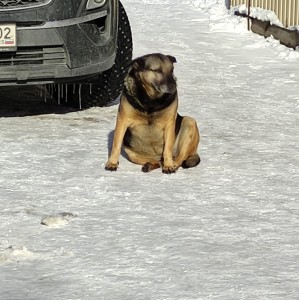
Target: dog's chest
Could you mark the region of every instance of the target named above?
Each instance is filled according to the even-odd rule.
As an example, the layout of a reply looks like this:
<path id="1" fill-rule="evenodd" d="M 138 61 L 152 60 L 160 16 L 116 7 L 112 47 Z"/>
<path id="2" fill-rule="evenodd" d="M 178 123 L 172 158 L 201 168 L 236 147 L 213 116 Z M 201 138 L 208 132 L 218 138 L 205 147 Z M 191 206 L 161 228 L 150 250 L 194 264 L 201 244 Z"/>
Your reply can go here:
<path id="1" fill-rule="evenodd" d="M 135 151 L 144 153 L 150 151 L 154 155 L 161 155 L 163 150 L 164 140 L 164 133 L 165 123 L 160 119 L 155 116 L 144 116 L 141 118 L 135 118 L 135 120 L 128 128 L 125 135 L 124 140 L 124 145 L 131 148 Z"/>
<path id="2" fill-rule="evenodd" d="M 141 138 L 145 140 L 161 140 L 162 143 L 164 129 L 165 125 L 163 122 L 159 122 L 155 117 L 150 116 L 148 117 L 143 119 L 138 122 L 133 123 L 129 128 L 132 134 L 132 137 L 139 138 Z"/>

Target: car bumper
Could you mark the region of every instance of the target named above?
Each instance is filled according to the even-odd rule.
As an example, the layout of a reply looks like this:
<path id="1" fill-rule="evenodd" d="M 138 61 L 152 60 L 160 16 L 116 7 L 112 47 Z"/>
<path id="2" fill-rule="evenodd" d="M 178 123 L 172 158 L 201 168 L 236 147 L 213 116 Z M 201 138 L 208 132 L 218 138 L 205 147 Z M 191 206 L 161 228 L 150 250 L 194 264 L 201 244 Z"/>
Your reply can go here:
<path id="1" fill-rule="evenodd" d="M 16 12 L 8 14 L 0 11 L 0 22 L 15 22 L 17 26 L 17 52 L 0 52 L 0 85 L 31 84 L 62 82 L 79 81 L 100 73 L 112 67 L 116 55 L 117 33 L 117 1 L 108 1 L 108 3 L 103 9 L 95 11 L 91 13 L 83 13 L 78 17 L 70 13 L 67 18 L 51 18 L 51 12 L 43 17 L 33 17 L 32 10 L 28 13 L 31 15 L 26 17 L 25 10 L 19 17 Z M 37 12 L 44 8 L 37 8 L 35 16 L 39 16 Z"/>

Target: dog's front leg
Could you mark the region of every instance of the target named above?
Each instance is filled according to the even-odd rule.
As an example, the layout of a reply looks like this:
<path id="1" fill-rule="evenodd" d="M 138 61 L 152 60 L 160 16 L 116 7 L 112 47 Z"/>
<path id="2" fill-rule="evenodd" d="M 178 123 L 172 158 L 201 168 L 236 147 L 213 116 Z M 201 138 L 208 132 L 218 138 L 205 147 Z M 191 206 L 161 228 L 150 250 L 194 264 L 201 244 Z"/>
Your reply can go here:
<path id="1" fill-rule="evenodd" d="M 105 169 L 111 171 L 116 171 L 119 163 L 119 158 L 121 150 L 123 140 L 127 127 L 127 125 L 119 113 L 118 115 L 113 140 L 113 144 L 110 156 L 105 166 Z"/>
<path id="2" fill-rule="evenodd" d="M 169 122 L 164 131 L 164 139 L 165 141 L 163 155 L 163 163 L 162 172 L 168 174 L 176 172 L 177 168 L 174 164 L 173 159 L 173 150 L 175 139 L 175 120 Z"/>

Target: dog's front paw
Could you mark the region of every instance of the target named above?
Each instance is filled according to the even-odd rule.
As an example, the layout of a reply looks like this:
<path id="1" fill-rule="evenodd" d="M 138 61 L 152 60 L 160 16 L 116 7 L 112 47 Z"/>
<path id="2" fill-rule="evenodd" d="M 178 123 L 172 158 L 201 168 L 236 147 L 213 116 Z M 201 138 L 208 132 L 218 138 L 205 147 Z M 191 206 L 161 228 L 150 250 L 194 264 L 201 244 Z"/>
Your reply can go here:
<path id="1" fill-rule="evenodd" d="M 108 161 L 105 166 L 105 170 L 112 171 L 116 171 L 118 167 L 119 163 L 111 163 Z"/>
<path id="2" fill-rule="evenodd" d="M 165 166 L 162 168 L 162 172 L 166 174 L 171 174 L 176 172 L 177 168 L 178 167 L 172 166 L 169 167 Z"/>

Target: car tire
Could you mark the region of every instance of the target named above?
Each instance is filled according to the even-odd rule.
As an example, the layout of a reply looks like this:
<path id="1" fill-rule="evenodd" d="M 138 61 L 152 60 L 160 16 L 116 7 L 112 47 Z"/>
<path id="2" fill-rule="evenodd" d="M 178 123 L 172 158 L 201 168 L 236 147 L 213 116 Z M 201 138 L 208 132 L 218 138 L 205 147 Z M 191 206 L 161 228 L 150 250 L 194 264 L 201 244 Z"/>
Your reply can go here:
<path id="1" fill-rule="evenodd" d="M 128 17 L 123 5 L 119 1 L 119 18 L 118 31 L 117 50 L 115 62 L 111 69 L 109 69 L 98 75 L 92 78 L 86 83 L 56 84 L 52 84 L 47 87 L 47 89 L 51 96 L 57 100 L 59 104 L 63 104 L 80 109 L 98 106 L 106 106 L 117 99 L 123 88 L 123 82 L 127 72 L 129 64 L 132 59 L 132 36 L 131 29 Z"/>

